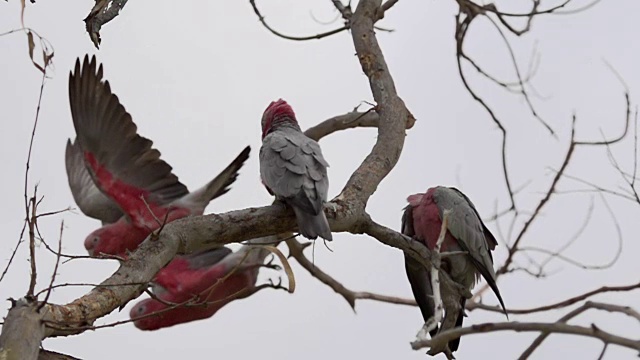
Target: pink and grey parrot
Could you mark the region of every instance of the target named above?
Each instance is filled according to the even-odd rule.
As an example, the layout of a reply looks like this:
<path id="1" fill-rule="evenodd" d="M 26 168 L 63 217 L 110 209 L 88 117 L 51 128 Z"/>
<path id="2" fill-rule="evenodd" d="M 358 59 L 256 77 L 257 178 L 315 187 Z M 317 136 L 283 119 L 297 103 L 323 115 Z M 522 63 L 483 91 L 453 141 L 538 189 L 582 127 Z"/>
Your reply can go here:
<path id="1" fill-rule="evenodd" d="M 308 137 L 301 131 L 292 108 L 283 99 L 270 103 L 262 117 L 262 138 L 263 142 L 260 152 L 260 170 L 262 181 L 268 191 L 278 199 L 291 206 L 296 216 L 299 232 L 304 236 L 310 239 L 315 239 L 319 236 L 327 240 L 332 240 L 332 234 L 326 217 L 323 211 L 323 206 L 327 199 L 328 187 L 327 169 L 329 165 L 323 156 L 319 144 Z"/>
<path id="2" fill-rule="evenodd" d="M 448 220 L 447 232 L 441 247 L 441 252 L 463 251 L 468 253 L 443 258 L 441 269 L 447 272 L 454 281 L 471 290 L 482 275 L 496 295 L 505 313 L 505 307 L 495 280 L 496 279 L 491 252 L 497 245 L 497 241 L 481 220 L 476 208 L 468 197 L 455 188 L 438 186 L 428 189 L 426 193 L 413 194 L 408 197 L 409 204 L 405 209 L 402 219 L 402 233 L 424 244 L 431 250 L 435 248 L 441 229 L 443 212 L 447 209 L 451 211 Z M 425 268 L 420 262 L 405 254 L 405 268 L 416 301 L 422 313 L 425 322 L 434 315 L 435 307 L 429 269 Z M 454 326 L 462 326 L 466 298 L 460 297 L 461 309 Z M 449 349 L 454 352 L 458 349 L 460 337 L 449 342 Z M 438 329 L 431 330 L 431 336 L 436 336 Z"/>
<path id="3" fill-rule="evenodd" d="M 141 330 L 153 330 L 211 317 L 224 306 L 233 300 L 245 298 L 260 289 L 255 286 L 259 270 L 269 252 L 265 249 L 245 246 L 234 253 L 226 247 L 217 248 L 175 258 L 164 268 L 159 271 L 153 282 L 152 290 L 155 296 L 163 301 L 151 298 L 144 300 L 136 304 L 130 311 L 130 316 L 134 321 L 134 325 Z M 182 304 L 190 300 L 195 301 L 196 305 L 172 307 L 168 303 Z"/>
<path id="4" fill-rule="evenodd" d="M 65 156 L 69 184 L 74 198 L 82 212 L 103 222 L 103 226 L 90 234 L 84 242 L 85 247 L 92 256 L 103 254 L 122 256 L 136 248 L 151 232 L 159 228 L 166 217 L 166 222 L 193 215 L 201 215 L 211 200 L 228 192 L 232 183 L 236 180 L 239 170 L 248 158 L 250 150 L 248 146 L 217 176 L 202 188 L 190 193 L 172 172 L 172 167 L 160 159 L 160 152 L 152 147 L 152 141 L 137 134 L 137 128 L 130 115 L 120 103 L 118 97 L 112 93 L 108 81 L 104 82 L 102 64 L 98 68 L 94 57 L 85 56 L 82 67 L 78 58 L 69 78 L 69 96 L 72 117 L 77 136 L 75 143 L 68 139 Z"/>

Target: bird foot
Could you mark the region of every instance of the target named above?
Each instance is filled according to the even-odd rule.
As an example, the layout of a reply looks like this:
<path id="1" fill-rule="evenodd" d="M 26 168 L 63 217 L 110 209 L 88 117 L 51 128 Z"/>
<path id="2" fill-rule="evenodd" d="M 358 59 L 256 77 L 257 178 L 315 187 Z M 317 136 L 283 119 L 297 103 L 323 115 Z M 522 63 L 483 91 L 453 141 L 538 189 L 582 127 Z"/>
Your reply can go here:
<path id="1" fill-rule="evenodd" d="M 324 206 L 330 210 L 335 213 L 338 209 L 338 205 L 333 202 L 326 202 Z"/>

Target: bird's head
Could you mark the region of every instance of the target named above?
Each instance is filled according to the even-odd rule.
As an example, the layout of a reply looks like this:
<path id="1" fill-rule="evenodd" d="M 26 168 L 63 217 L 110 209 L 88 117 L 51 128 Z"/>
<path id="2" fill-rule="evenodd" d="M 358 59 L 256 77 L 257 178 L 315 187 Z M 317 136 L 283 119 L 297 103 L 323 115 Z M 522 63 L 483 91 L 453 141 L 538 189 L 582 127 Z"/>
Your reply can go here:
<path id="1" fill-rule="evenodd" d="M 94 256 L 95 250 L 95 249 L 100 243 L 103 236 L 102 237 L 103 232 L 103 228 L 101 228 L 94 231 L 87 236 L 84 241 L 84 245 L 90 256 Z"/>
<path id="2" fill-rule="evenodd" d="M 123 231 L 118 225 L 118 223 L 113 223 L 102 227 L 94 231 L 85 238 L 84 245 L 90 256 L 95 257 L 99 257 L 103 255 L 110 255 L 119 256 L 125 258 L 128 252 L 134 251 L 144 238 L 139 240 L 136 233 L 132 231 Z"/>
<path id="3" fill-rule="evenodd" d="M 149 315 L 164 309 L 168 306 L 155 299 L 146 299 L 136 304 L 131 310 L 130 313 L 130 319 L 138 319 L 133 321 L 134 325 L 141 330 L 155 330 L 161 327 L 159 325 L 163 315 L 167 312 L 160 313 L 157 315 Z"/>
<path id="4" fill-rule="evenodd" d="M 298 124 L 293 110 L 289 104 L 283 99 L 278 100 L 270 103 L 270 104 L 263 113 L 261 124 L 262 124 L 262 139 L 273 129 L 283 124 L 292 124 L 298 127 Z"/>

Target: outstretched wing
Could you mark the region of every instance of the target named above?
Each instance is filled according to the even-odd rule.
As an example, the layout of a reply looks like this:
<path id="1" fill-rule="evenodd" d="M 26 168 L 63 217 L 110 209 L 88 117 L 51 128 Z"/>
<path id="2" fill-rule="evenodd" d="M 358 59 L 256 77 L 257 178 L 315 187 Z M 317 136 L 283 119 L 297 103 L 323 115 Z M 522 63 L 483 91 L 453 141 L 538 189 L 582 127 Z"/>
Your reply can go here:
<path id="1" fill-rule="evenodd" d="M 458 190 L 454 188 L 438 187 L 433 195 L 433 199 L 438 206 L 441 218 L 445 209 L 451 210 L 449 217 L 447 229 L 456 240 L 462 249 L 468 253 L 474 265 L 495 293 L 506 315 L 506 310 L 495 280 L 495 272 L 493 268 L 493 260 L 491 255 L 491 251 L 497 243 L 492 234 L 489 239 L 484 233 L 488 231 L 481 220 L 477 211 L 471 201 L 463 194 Z"/>
<path id="2" fill-rule="evenodd" d="M 116 95 L 112 93 L 108 81 L 103 81 L 103 71 L 102 66 L 97 67 L 95 56 L 90 59 L 86 55 L 81 67 L 79 58 L 69 78 L 69 95 L 72 118 L 77 135 L 77 142 L 82 149 L 85 163 L 93 180 L 99 189 L 117 203 L 126 214 L 133 218 L 136 211 L 145 211 L 147 205 L 142 198 L 148 203 L 158 205 L 168 203 L 187 194 L 188 190 L 172 172 L 172 167 L 160 159 L 160 152 L 152 147 L 152 141 L 138 135 L 136 126 Z"/>
<path id="3" fill-rule="evenodd" d="M 67 142 L 65 153 L 65 162 L 69 185 L 76 204 L 85 215 L 100 220 L 103 224 L 115 222 L 124 215 L 115 202 L 105 195 L 97 188 L 85 166 L 83 152 L 78 143 L 72 143 L 70 139 Z"/>
<path id="4" fill-rule="evenodd" d="M 272 193 L 304 211 L 311 214 L 317 215 L 322 211 L 323 203 L 327 200 L 328 186 L 327 169 L 329 165 L 324 158 L 318 143 L 310 139 L 294 129 L 282 129 L 266 136 L 260 151 L 260 169 L 263 182 Z"/>

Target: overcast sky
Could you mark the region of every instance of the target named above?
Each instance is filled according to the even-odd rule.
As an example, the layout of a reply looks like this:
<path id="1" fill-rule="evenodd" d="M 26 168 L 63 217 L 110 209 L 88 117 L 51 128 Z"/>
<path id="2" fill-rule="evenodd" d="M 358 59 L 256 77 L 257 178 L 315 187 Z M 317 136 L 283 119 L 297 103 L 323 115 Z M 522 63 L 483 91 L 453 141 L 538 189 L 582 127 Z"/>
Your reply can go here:
<path id="1" fill-rule="evenodd" d="M 95 53 L 105 69 L 105 76 L 138 126 L 140 134 L 153 140 L 165 159 L 189 188 L 199 187 L 219 172 L 246 144 L 254 150 L 232 190 L 207 208 L 207 214 L 268 204 L 272 200 L 259 182 L 260 116 L 269 102 L 282 96 L 293 106 L 303 129 L 347 111 L 363 101 L 372 101 L 367 79 L 363 75 L 348 32 L 314 42 L 293 42 L 274 37 L 261 26 L 247 1 L 129 1 L 121 15 L 102 29 L 103 46 L 98 52 L 87 37 L 83 21 L 92 6 L 92 1 L 74 2 L 71 6 L 43 0 L 27 4 L 25 23 L 47 38 L 55 48 L 54 67 L 46 83 L 32 160 L 30 187 L 39 183 L 39 194 L 45 196 L 40 211 L 52 211 L 74 205 L 64 169 L 64 145 L 74 134 L 68 105 L 67 78 L 76 58 Z M 338 358 L 424 359 L 424 351 L 413 352 L 409 345 L 423 321 L 417 308 L 363 301 L 358 302 L 356 315 L 342 298 L 294 264 L 298 285 L 295 295 L 268 290 L 225 307 L 211 319 L 151 332 L 141 332 L 130 324 L 43 342 L 46 348 L 89 359 L 135 358 L 314 359 Z M 539 95 L 532 100 L 543 118 L 559 133 L 556 141 L 530 114 L 522 98 L 502 90 L 467 68 L 472 86 L 491 104 L 509 131 L 509 166 L 515 188 L 528 183 L 515 200 L 523 211 L 534 208 L 566 152 L 572 112 L 578 113 L 578 137 L 598 140 L 621 133 L 624 120 L 624 88 L 603 60 L 609 62 L 623 77 L 634 95 L 640 86 L 637 16 L 640 2 L 607 0 L 581 14 L 540 17 L 533 22 L 533 31 L 520 38 L 509 36 L 522 69 L 528 68 L 534 48 L 539 56 L 539 67 L 533 83 Z M 398 230 L 406 196 L 439 184 L 459 186 L 475 203 L 484 218 L 508 205 L 499 155 L 500 135 L 488 115 L 464 90 L 455 62 L 454 25 L 455 1 L 401 1 L 386 15 L 380 25 L 397 31 L 378 36 L 399 94 L 419 121 L 409 132 L 400 162 L 369 201 L 368 210 L 378 222 Z M 17 33 L 0 38 L 0 103 L 3 115 L 0 148 L 3 170 L 0 259 L 3 268 L 19 234 L 23 219 L 23 171 L 42 76 L 28 60 L 26 35 Z M 624 240 L 623 252 L 614 268 L 589 272 L 560 262 L 549 265 L 554 275 L 540 281 L 520 273 L 501 278 L 499 285 L 507 307 L 522 308 L 554 302 L 604 285 L 622 285 L 638 281 L 640 270 L 637 259 L 640 206 L 617 198 L 607 198 L 620 224 Z M 615 255 L 617 232 L 600 197 L 580 194 L 560 196 L 549 204 L 525 238 L 525 244 L 554 249 L 576 233 L 592 200 L 595 211 L 584 233 L 566 254 L 589 264 L 605 264 Z M 350 288 L 406 297 L 411 295 L 400 252 L 363 235 L 335 234 L 331 252 L 318 245 L 314 262 Z M 341 24 L 323 25 L 314 21 L 331 21 L 338 16 L 329 0 L 299 1 L 257 1 L 269 24 L 287 34 L 306 35 L 328 30 Z M 330 198 L 336 195 L 375 141 L 376 130 L 362 129 L 336 134 L 320 142 L 330 166 Z M 515 79 L 508 53 L 491 23 L 481 19 L 472 24 L 465 50 L 494 75 L 509 82 Z M 531 342 L 535 334 L 498 333 L 465 337 L 456 356 L 461 359 L 513 359 Z M 65 253 L 84 254 L 83 238 L 100 224 L 76 212 L 40 219 L 39 226 L 47 241 L 55 243 L 62 218 L 65 223 L 63 246 Z M 623 184 L 602 149 L 579 149 L 568 173 L 614 188 Z M 535 354 L 533 359 L 595 358 L 602 347 L 598 341 L 554 334 Z M 61 266 L 56 282 L 100 282 L 117 268 L 116 261 L 76 260 Z M 23 244 L 6 279 L 0 285 L 0 298 L 23 296 L 28 288 L 28 250 Z M 577 325 L 595 322 L 602 328 L 638 338 L 639 325 L 621 316 L 591 312 L 574 321 Z M 0 2 L 0 33 L 20 26 L 18 1 Z M 55 258 L 38 248 L 39 289 L 48 284 Z M 626 170 L 633 170 L 633 143 L 630 139 L 611 149 Z M 72 287 L 55 290 L 50 300 L 66 304 L 89 289 Z M 599 296 L 602 301 L 638 306 L 640 293 Z M 475 311 L 465 320 L 467 324 L 505 320 L 503 316 Z M 510 316 L 511 321 L 554 321 L 564 311 L 529 317 Z M 637 353 L 611 346 L 605 359 L 635 358 Z M 501 1 L 499 8 L 512 11 L 528 8 L 529 1 Z M 126 309 L 99 320 L 98 324 L 126 319 L 133 301 Z M 507 256 L 502 236 L 494 257 L 499 264 Z M 579 188 L 576 182 L 562 181 L 561 189 Z M 488 293 L 484 301 L 495 305 L 496 298 Z M 499 234 L 497 223 L 488 223 L 491 230 Z M 576 8 L 589 1 L 575 0 Z M 499 227 L 506 233 L 507 220 Z"/>

